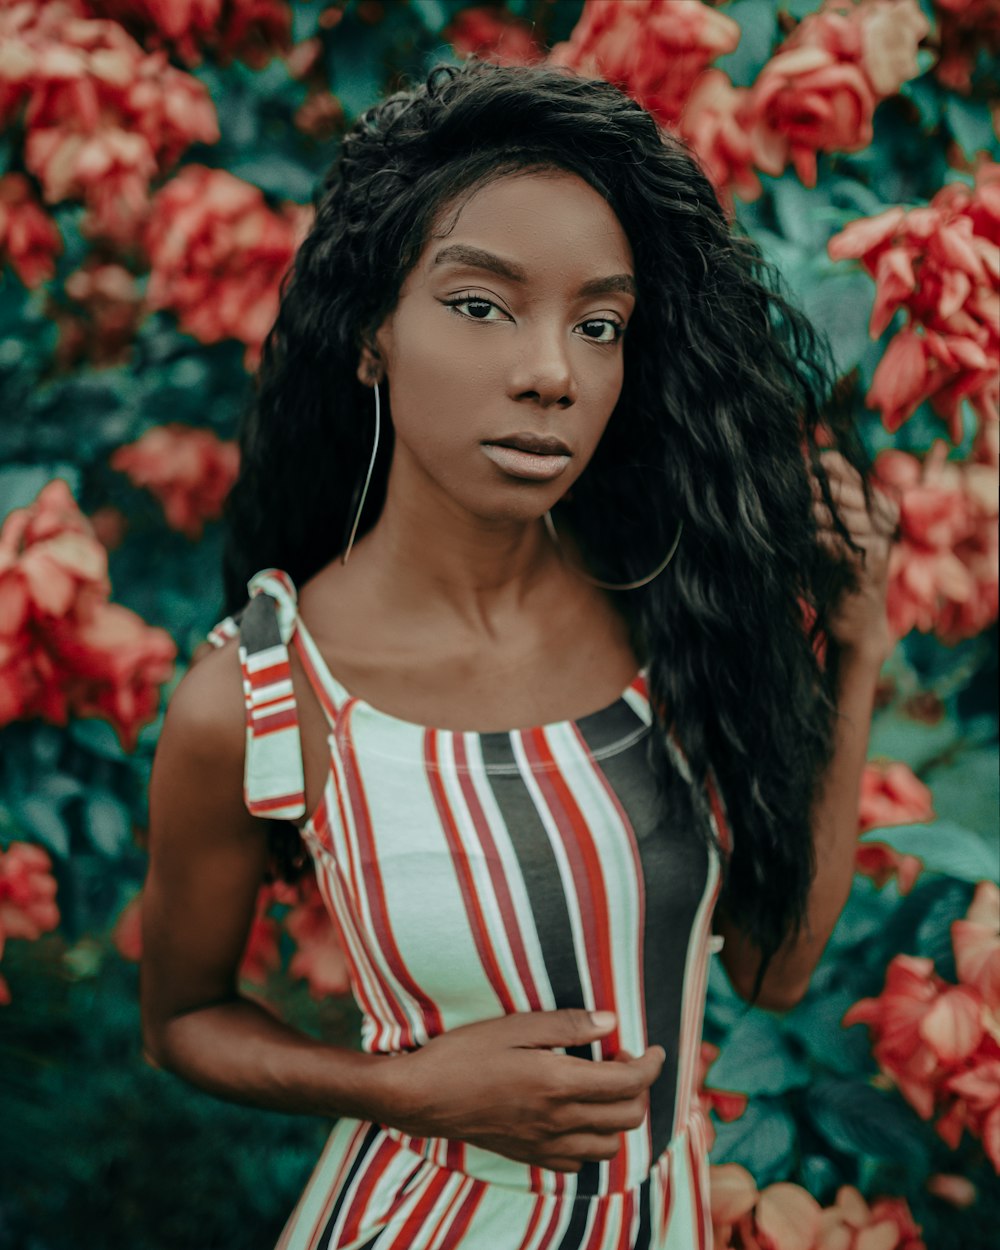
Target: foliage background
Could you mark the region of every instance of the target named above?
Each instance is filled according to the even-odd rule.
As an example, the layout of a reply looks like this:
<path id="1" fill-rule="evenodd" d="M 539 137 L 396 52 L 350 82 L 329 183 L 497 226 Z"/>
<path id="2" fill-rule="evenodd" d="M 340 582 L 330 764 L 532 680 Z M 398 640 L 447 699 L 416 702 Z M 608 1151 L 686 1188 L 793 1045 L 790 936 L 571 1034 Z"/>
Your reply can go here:
<path id="1" fill-rule="evenodd" d="M 73 195 L 44 206 L 63 240 L 50 274 L 26 286 L 10 262 L 0 284 L 0 516 L 31 503 L 45 483 L 61 477 L 107 543 L 113 599 L 169 633 L 177 647 L 177 668 L 130 752 L 107 720 L 80 715 L 56 725 L 36 716 L 13 718 L 0 732 L 0 844 L 37 843 L 51 855 L 60 923 L 35 941 L 8 941 L 2 962 L 12 1001 L 0 1009 L 0 1246 L 20 1250 L 269 1248 L 322 1147 L 327 1123 L 223 1105 L 143 1062 L 136 1005 L 137 971 L 115 943 L 115 925 L 143 882 L 146 783 L 164 705 L 199 642 L 220 616 L 220 525 L 210 519 L 197 539 L 167 524 L 159 501 L 110 465 L 112 454 L 157 426 L 177 421 L 230 440 L 248 396 L 247 344 L 229 336 L 205 343 L 183 329 L 176 312 L 142 305 L 151 280 L 141 246 L 87 233 L 86 205 Z M 861 875 L 805 1001 L 784 1017 L 746 1008 L 714 967 L 704 1037 L 720 1047 L 710 1084 L 750 1094 L 744 1113 L 719 1127 L 713 1161 L 743 1163 L 760 1186 L 794 1180 L 828 1205 L 841 1185 L 906 1198 L 931 1248 L 984 1248 L 1000 1219 L 993 1169 L 972 1135 L 948 1147 L 880 1073 L 865 1029 L 840 1025 L 848 1006 L 881 991 L 888 963 L 899 952 L 930 957 L 945 980 L 957 980 L 949 926 L 967 910 L 977 881 L 997 876 L 997 650 L 995 610 L 984 631 L 945 643 L 931 630 L 908 629 L 884 668 L 870 746 L 871 761 L 901 761 L 933 796 L 928 819 L 880 830 L 879 839 L 921 859 L 924 869 L 909 892 Z M 778 264 L 796 299 L 829 334 L 871 449 L 898 448 L 922 459 L 949 430 L 931 403 L 924 402 L 892 433 L 865 400 L 889 336 L 867 336 L 876 285 L 860 267 L 830 260 L 826 242 L 848 222 L 895 204 L 922 205 L 955 179 L 970 185 L 978 153 L 998 158 L 995 85 L 1000 77 L 996 42 L 975 41 L 967 90 L 945 86 L 935 73 L 941 8 L 919 0 L 932 30 L 920 53 L 920 72 L 877 108 L 872 142 L 858 152 L 821 152 L 817 186 L 806 188 L 794 169 L 762 177 L 760 198 L 734 201 L 737 220 Z M 297 0 L 288 6 L 274 0 L 275 28 L 237 53 L 206 37 L 193 54 L 174 44 L 170 63 L 205 86 L 217 116 L 219 138 L 187 145 L 180 163 L 227 171 L 262 191 L 270 208 L 308 204 L 344 124 L 388 90 L 459 54 L 446 35 L 465 6 L 458 0 Z M 741 25 L 740 45 L 714 62 L 744 87 L 755 81 L 785 33 L 820 0 L 731 0 L 716 7 Z M 356 1039 L 356 1011 L 348 999 L 314 996 L 286 968 L 295 943 L 280 931 L 281 966 L 267 977 L 266 996 L 301 1027 L 346 1044 Z M 491 19 L 524 19 L 546 48 L 568 38 L 581 16 L 582 0 L 509 0 L 484 8 Z M 118 341 L 94 299 L 74 299 L 73 275 L 96 261 L 119 264 L 132 279 Z M 14 114 L 0 134 L 0 172 L 25 172 L 23 121 Z M 927 1191 L 928 1176 L 961 1175 L 976 1186 L 976 1201 L 958 1209 Z M 950 459 L 966 462 L 984 417 L 964 403 Z M 125 3 L 89 6 L 119 18 L 152 48 L 156 32 Z M 177 176 L 177 168 L 155 175 L 154 188 Z"/>

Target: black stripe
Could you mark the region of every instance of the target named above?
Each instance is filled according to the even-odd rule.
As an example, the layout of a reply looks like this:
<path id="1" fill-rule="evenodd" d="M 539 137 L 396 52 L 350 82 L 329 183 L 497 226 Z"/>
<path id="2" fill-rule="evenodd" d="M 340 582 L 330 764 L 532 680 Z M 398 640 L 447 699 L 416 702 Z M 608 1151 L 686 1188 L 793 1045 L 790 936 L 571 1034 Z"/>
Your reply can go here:
<path id="1" fill-rule="evenodd" d="M 240 641 L 249 655 L 282 643 L 277 617 L 277 600 L 264 593 L 258 593 L 246 606 L 242 612 L 239 621 Z"/>
<path id="2" fill-rule="evenodd" d="M 558 864 L 531 794 L 517 766 L 509 734 L 488 732 L 479 738 L 485 764 L 509 766 L 509 771 L 488 773 L 488 779 L 518 861 L 556 1009 L 586 1007 L 582 983 L 574 949 L 569 911 Z M 596 1160 L 584 1163 L 577 1177 L 577 1192 L 582 1194 L 598 1193 L 601 1166 Z M 591 1046 L 566 1047 L 566 1053 L 584 1059 L 592 1059 Z"/>
<path id="3" fill-rule="evenodd" d="M 649 1091 L 653 1161 L 658 1158 L 669 1143 L 674 1114 L 685 958 L 708 873 L 708 854 L 698 834 L 690 787 L 675 771 L 661 809 L 667 815 L 658 815 L 655 778 L 648 758 L 648 739 L 643 739 L 622 752 L 599 761 L 599 766 L 626 813 L 635 838 L 645 892 L 645 919 L 642 946 L 648 1045 L 662 1044 L 668 1056 L 659 1077 Z"/>
<path id="4" fill-rule="evenodd" d="M 379 1125 L 372 1123 L 366 1131 L 360 1147 L 346 1177 L 341 1184 L 333 1210 L 317 1244 L 317 1250 L 322 1250 L 323 1246 L 329 1250 L 333 1250 L 330 1240 L 333 1233 L 333 1228 L 342 1209 L 349 1189 L 359 1170 L 366 1161 L 377 1141 L 383 1135 Z"/>

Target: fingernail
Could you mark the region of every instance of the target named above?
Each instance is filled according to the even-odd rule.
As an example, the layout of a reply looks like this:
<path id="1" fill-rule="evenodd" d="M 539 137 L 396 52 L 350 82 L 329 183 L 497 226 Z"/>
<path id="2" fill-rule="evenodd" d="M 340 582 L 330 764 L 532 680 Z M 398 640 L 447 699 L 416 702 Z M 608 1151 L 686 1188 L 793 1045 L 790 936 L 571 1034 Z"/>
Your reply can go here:
<path id="1" fill-rule="evenodd" d="M 606 1011 L 590 1012 L 590 1017 L 594 1027 L 603 1030 L 613 1028 L 616 1022 L 616 1017 L 613 1013 Z"/>

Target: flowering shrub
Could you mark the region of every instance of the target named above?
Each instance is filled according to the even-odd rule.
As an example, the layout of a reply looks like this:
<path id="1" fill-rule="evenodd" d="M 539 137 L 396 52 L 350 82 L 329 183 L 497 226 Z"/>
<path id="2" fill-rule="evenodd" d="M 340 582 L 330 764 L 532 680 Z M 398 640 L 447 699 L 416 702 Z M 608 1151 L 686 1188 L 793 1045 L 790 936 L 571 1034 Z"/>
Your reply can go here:
<path id="1" fill-rule="evenodd" d="M 147 786 L 163 688 L 219 618 L 220 507 L 236 470 L 236 421 L 314 192 L 345 127 L 380 96 L 451 50 L 513 65 L 543 60 L 612 79 L 682 137 L 704 167 L 733 221 L 781 271 L 790 295 L 829 337 L 840 381 L 883 488 L 900 504 L 900 524 L 891 559 L 888 615 L 895 646 L 878 684 L 858 813 L 857 871 L 849 899 L 802 1003 L 782 1016 L 746 1007 L 713 963 L 698 1091 L 712 1142 L 712 1206 L 718 1246 L 813 1250 L 982 1250 L 980 1229 L 997 1227 L 997 973 L 995 895 L 996 770 L 995 629 L 998 612 L 998 116 L 1000 41 L 994 0 L 546 0 L 308 3 L 304 0 L 9 0 L 0 6 L 0 523 L 0 937 L 28 937 L 5 948 L 4 1037 L 46 1057 L 47 1123 L 66 1126 L 59 1143 L 28 1140 L 39 1116 L 0 1088 L 0 1118 L 18 1125 L 18 1157 L 0 1159 L 20 1184 L 0 1201 L 0 1225 L 26 1244 L 67 1247 L 65 1228 L 87 1228 L 92 1243 L 169 1250 L 178 1245 L 243 1246 L 249 1208 L 262 1244 L 271 1244 L 321 1145 L 322 1121 L 246 1115 L 186 1089 L 142 1063 L 136 1005 Z M 263 886 L 241 969 L 244 986 L 279 1016 L 345 1046 L 357 1035 L 343 952 L 311 876 L 295 886 Z M 164 1201 L 144 1143 L 183 1142 L 185 1166 L 202 1149 L 214 1166 L 189 1169 L 183 1211 Z M 259 1175 L 258 1151 L 268 1152 L 268 1187 L 240 1179 Z M 99 1203 L 112 1178 L 121 1202 Z"/>

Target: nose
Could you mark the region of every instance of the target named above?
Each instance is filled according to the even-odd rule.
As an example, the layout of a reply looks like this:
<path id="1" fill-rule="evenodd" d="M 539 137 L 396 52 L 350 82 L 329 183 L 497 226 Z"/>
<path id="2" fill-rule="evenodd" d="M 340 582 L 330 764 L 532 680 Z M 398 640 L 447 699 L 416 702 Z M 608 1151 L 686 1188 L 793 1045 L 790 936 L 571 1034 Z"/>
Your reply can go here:
<path id="1" fill-rule="evenodd" d="M 509 387 L 511 396 L 516 399 L 533 401 L 545 408 L 553 406 L 568 407 L 577 401 L 577 383 L 570 359 L 569 345 L 564 338 L 565 331 L 556 327 L 546 328 L 540 326 L 531 328 L 523 335 L 519 354 L 510 372 Z"/>

